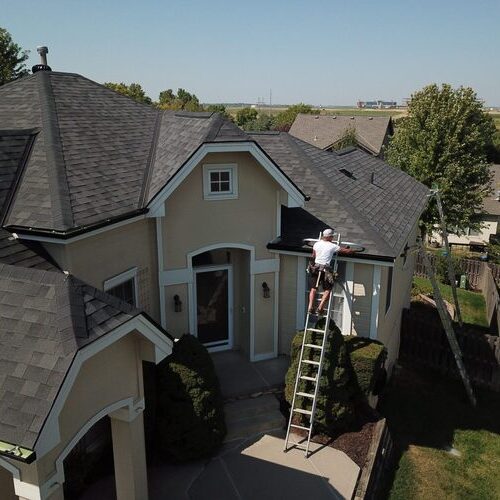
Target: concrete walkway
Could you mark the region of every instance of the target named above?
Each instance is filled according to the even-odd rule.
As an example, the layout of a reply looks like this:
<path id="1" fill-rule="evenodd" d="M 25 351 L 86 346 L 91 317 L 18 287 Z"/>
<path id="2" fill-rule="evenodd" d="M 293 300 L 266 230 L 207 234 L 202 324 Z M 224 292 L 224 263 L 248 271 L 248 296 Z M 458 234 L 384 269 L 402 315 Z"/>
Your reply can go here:
<path id="1" fill-rule="evenodd" d="M 317 450 L 309 459 L 305 459 L 303 452 L 296 450 L 283 453 L 283 432 L 279 431 L 244 440 L 234 441 L 225 445 L 222 451 L 214 458 L 206 463 L 199 463 L 181 466 L 163 466 L 149 470 L 150 500 L 182 499 L 187 500 L 240 500 L 313 499 L 317 500 L 352 499 L 359 473 L 359 467 L 342 452 L 328 447 L 311 446 L 313 450 Z"/>

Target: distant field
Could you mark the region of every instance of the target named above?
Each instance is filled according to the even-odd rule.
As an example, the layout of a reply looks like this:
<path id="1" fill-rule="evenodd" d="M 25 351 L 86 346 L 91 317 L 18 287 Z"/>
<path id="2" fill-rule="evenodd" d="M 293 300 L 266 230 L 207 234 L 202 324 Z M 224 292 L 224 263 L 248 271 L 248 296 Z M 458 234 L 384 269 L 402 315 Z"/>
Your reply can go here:
<path id="1" fill-rule="evenodd" d="M 490 115 L 493 119 L 496 127 L 500 132 L 500 113 L 490 113 Z"/>
<path id="2" fill-rule="evenodd" d="M 396 118 L 406 115 L 406 110 L 396 109 L 385 109 L 381 110 L 377 109 L 342 108 L 321 108 L 321 113 L 323 114 L 345 116 L 392 116 Z M 256 108 L 259 112 L 274 115 L 287 109 L 287 106 L 262 106 Z M 231 115 L 235 116 L 237 112 L 246 106 L 230 106 L 226 109 Z"/>

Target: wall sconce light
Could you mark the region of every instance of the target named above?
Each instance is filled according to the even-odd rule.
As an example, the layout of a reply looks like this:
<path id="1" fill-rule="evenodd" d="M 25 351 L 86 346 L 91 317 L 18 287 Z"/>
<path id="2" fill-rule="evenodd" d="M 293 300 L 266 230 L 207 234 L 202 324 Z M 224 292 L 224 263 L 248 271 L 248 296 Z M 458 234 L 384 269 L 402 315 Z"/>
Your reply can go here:
<path id="1" fill-rule="evenodd" d="M 179 295 L 175 294 L 173 298 L 174 302 L 174 311 L 177 312 L 182 312 L 182 302 L 180 299 Z"/>
<path id="2" fill-rule="evenodd" d="M 270 289 L 267 283 L 265 282 L 263 282 L 262 285 L 263 293 L 263 297 L 266 298 L 270 298 Z"/>

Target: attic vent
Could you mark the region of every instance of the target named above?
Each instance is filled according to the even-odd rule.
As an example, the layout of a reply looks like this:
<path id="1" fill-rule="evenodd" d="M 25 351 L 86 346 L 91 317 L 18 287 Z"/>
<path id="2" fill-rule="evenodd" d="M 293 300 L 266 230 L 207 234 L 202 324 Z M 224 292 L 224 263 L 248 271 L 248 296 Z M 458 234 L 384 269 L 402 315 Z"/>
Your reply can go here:
<path id="1" fill-rule="evenodd" d="M 49 67 L 47 63 L 47 58 L 48 48 L 45 46 L 39 46 L 38 48 L 37 46 L 37 51 L 40 56 L 41 60 L 41 63 L 33 66 L 32 68 L 32 72 L 35 73 L 39 71 L 51 71 L 50 65 Z"/>
<path id="2" fill-rule="evenodd" d="M 319 115 L 317 115 L 313 118 L 318 119 L 319 119 Z"/>
<path id="3" fill-rule="evenodd" d="M 313 140 L 316 141 L 318 140 L 317 136 L 315 135 Z"/>
<path id="4" fill-rule="evenodd" d="M 336 119 L 337 118 L 334 114 L 334 116 L 332 116 L 332 119 Z"/>
<path id="5" fill-rule="evenodd" d="M 373 117 L 370 116 L 368 119 L 369 120 L 373 120 Z"/>
<path id="6" fill-rule="evenodd" d="M 350 118 L 351 120 L 355 120 L 353 119 L 356 117 L 352 116 Z"/>
<path id="7" fill-rule="evenodd" d="M 344 168 L 343 168 L 339 170 L 341 173 L 350 178 L 355 180 L 356 178 L 353 173 L 348 170 Z"/>
<path id="8" fill-rule="evenodd" d="M 500 190 L 497 190 L 496 195 L 495 201 L 496 199 L 496 201 L 500 201 Z"/>

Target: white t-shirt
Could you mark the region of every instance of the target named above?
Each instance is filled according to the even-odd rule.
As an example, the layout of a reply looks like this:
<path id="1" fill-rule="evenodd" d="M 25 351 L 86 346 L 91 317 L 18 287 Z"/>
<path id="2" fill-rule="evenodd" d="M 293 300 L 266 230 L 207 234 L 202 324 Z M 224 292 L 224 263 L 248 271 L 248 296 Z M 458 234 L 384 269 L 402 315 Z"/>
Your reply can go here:
<path id="1" fill-rule="evenodd" d="M 336 253 L 340 250 L 340 246 L 332 242 L 324 240 L 320 240 L 314 244 L 313 249 L 315 253 L 315 263 L 322 265 L 329 265 L 335 253 Z"/>

